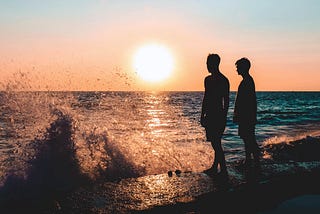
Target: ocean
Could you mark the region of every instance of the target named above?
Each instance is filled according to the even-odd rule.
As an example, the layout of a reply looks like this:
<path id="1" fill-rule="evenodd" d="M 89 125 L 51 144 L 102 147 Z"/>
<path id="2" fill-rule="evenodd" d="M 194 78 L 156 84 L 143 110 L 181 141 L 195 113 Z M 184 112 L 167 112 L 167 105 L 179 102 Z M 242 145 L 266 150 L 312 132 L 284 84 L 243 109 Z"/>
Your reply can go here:
<path id="1" fill-rule="evenodd" d="M 17 179 L 25 181 L 44 182 L 44 177 L 53 179 L 49 182 L 58 183 L 62 188 L 74 183 L 78 176 L 83 176 L 92 181 L 99 179 L 111 180 L 162 173 L 173 170 L 200 172 L 210 167 L 213 161 L 214 153 L 210 143 L 205 140 L 205 133 L 199 122 L 203 92 L 24 92 L 2 91 L 0 95 L 0 188 Z M 281 143 L 289 144 L 293 141 L 307 142 L 311 138 L 320 138 L 320 92 L 257 92 L 258 112 L 257 116 L 256 135 L 258 143 L 262 149 Z M 243 143 L 237 134 L 237 127 L 232 121 L 233 110 L 236 93 L 231 91 L 227 125 L 222 142 L 225 153 L 227 164 L 244 159 L 244 147 Z M 265 149 L 264 154 L 265 159 L 273 157 Z"/>

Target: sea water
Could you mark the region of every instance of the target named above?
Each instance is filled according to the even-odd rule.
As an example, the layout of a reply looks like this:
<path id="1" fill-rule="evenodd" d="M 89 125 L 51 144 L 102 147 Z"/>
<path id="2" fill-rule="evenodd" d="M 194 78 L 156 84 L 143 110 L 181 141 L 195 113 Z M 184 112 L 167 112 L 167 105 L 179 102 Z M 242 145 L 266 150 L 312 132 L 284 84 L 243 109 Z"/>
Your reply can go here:
<path id="1" fill-rule="evenodd" d="M 11 176 L 26 180 L 30 179 L 30 174 L 45 173 L 50 173 L 54 176 L 68 177 L 63 173 L 73 173 L 71 177 L 78 173 L 94 180 L 100 178 L 110 179 L 141 176 L 151 174 L 164 173 L 169 170 L 196 171 L 203 171 L 211 166 L 214 155 L 210 142 L 206 142 L 204 129 L 199 124 L 203 92 L 24 92 L 2 91 L 0 95 L 0 184 L 4 185 Z M 256 135 L 258 143 L 261 148 L 267 144 L 273 144 L 295 140 L 304 139 L 308 136 L 319 137 L 320 123 L 320 92 L 257 92 L 258 112 L 257 116 Z M 226 161 L 230 163 L 244 158 L 244 145 L 237 133 L 237 126 L 232 121 L 236 92 L 231 92 L 227 124 L 222 141 L 226 157 Z"/>

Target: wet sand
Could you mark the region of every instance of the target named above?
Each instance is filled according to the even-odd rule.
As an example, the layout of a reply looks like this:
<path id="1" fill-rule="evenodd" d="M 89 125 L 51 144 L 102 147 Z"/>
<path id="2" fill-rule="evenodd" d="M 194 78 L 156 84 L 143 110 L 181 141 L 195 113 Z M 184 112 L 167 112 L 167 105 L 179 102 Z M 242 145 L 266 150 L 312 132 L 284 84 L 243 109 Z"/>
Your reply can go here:
<path id="1" fill-rule="evenodd" d="M 261 171 L 256 169 L 246 170 L 236 165 L 229 166 L 229 176 L 215 176 L 211 177 L 203 173 L 197 173 L 187 172 L 179 174 L 173 173 L 171 177 L 167 174 L 153 175 L 137 178 L 125 179 L 118 182 L 105 182 L 89 187 L 85 187 L 77 190 L 59 201 L 59 209 L 64 212 L 109 213 L 164 213 L 168 212 L 173 213 L 188 213 L 192 212 L 201 213 L 211 213 L 217 210 L 222 210 L 227 213 L 238 212 L 255 213 L 273 209 L 282 202 L 288 199 L 305 194 L 320 194 L 320 187 L 319 183 L 320 175 L 320 162 L 313 162 L 268 163 L 261 164 Z"/>
<path id="2" fill-rule="evenodd" d="M 285 162 L 279 163 L 263 161 L 260 168 L 251 168 L 247 169 L 236 163 L 228 165 L 228 176 L 210 176 L 204 173 L 196 172 L 176 172 L 132 178 L 123 179 L 118 181 L 100 181 L 85 185 L 66 192 L 48 197 L 43 195 L 31 198 L 24 198 L 0 205 L 1 213 L 116 213 L 213 213 L 217 211 L 227 213 L 257 213 L 267 211 L 272 211 L 283 202 L 298 196 L 309 194 L 320 194 L 320 161 L 302 162 Z"/>
<path id="3" fill-rule="evenodd" d="M 269 164 L 262 165 L 263 173 L 250 172 L 246 173 L 244 177 L 240 178 L 238 173 L 233 174 L 231 166 L 231 172 L 229 177 L 229 181 L 226 186 L 222 185 L 220 189 L 196 197 L 196 200 L 188 203 L 178 203 L 168 206 L 155 207 L 151 209 L 143 211 L 142 213 L 163 213 L 167 212 L 176 213 L 213 213 L 217 211 L 227 213 L 257 213 L 265 211 L 272 212 L 281 203 L 291 198 L 306 194 L 320 194 L 320 184 L 319 186 L 320 173 L 319 162 L 315 162 L 301 163 L 295 162 L 293 163 Z M 212 181 L 216 184 L 223 181 L 216 179 Z M 315 206 L 313 211 L 320 211 Z"/>
<path id="4" fill-rule="evenodd" d="M 320 212 L 320 195 L 312 195 L 308 194 L 310 195 L 304 195 L 293 198 L 285 201 L 279 204 L 273 209 L 261 212 L 258 214 L 280 214 L 284 213 L 297 214 L 305 213 L 312 214 L 319 214 Z"/>

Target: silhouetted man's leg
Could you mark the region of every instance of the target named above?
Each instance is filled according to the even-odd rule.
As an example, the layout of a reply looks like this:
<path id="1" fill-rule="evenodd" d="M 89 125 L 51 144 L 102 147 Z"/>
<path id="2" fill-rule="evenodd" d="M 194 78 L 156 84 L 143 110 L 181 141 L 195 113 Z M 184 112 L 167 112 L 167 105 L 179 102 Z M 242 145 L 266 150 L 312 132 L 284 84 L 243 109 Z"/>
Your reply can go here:
<path id="1" fill-rule="evenodd" d="M 211 168 L 212 168 L 213 173 L 217 173 L 218 166 L 219 160 L 218 155 L 218 151 L 217 151 L 218 149 L 215 142 L 214 141 L 212 142 L 211 143 L 214 150 L 214 160 L 213 164 Z"/>
<path id="2" fill-rule="evenodd" d="M 246 164 L 249 164 L 251 161 L 251 154 L 253 155 L 254 161 L 257 164 L 259 164 L 260 154 L 260 150 L 258 144 L 257 144 L 255 136 L 253 135 L 254 136 L 249 136 L 243 139 L 245 144 L 246 162 Z"/>
<path id="3" fill-rule="evenodd" d="M 215 154 L 217 158 L 219 165 L 220 163 L 220 168 L 221 172 L 226 172 L 227 170 L 225 158 L 221 143 L 221 139 L 222 138 L 219 137 L 215 138 L 214 146 L 215 150 Z"/>
<path id="4" fill-rule="evenodd" d="M 259 164 L 260 162 L 260 149 L 256 141 L 256 140 L 255 136 L 251 136 L 250 143 L 251 141 L 251 149 L 252 151 L 255 164 Z"/>
<path id="5" fill-rule="evenodd" d="M 249 164 L 251 160 L 251 154 L 249 140 L 247 138 L 243 138 L 243 139 L 245 146 L 245 164 Z"/>
<path id="6" fill-rule="evenodd" d="M 227 172 L 226 162 L 225 160 L 225 156 L 221 145 L 220 143 L 219 156 L 220 162 L 219 160 L 221 172 Z"/>

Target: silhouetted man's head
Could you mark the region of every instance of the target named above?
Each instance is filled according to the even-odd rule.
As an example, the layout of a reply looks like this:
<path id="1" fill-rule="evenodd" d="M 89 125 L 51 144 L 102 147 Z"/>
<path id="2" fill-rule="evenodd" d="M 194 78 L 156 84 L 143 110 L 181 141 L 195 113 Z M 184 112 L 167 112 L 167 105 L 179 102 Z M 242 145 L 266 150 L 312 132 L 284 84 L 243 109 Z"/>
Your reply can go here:
<path id="1" fill-rule="evenodd" d="M 250 61 L 246 58 L 242 58 L 238 60 L 237 60 L 235 64 L 236 65 L 238 74 L 241 75 L 248 73 L 249 73 L 249 68 L 250 70 L 251 65 Z"/>
<path id="2" fill-rule="evenodd" d="M 207 68 L 210 73 L 212 73 L 215 71 L 213 70 L 218 70 L 218 69 L 220 62 L 220 58 L 218 54 L 209 54 L 207 58 Z"/>

